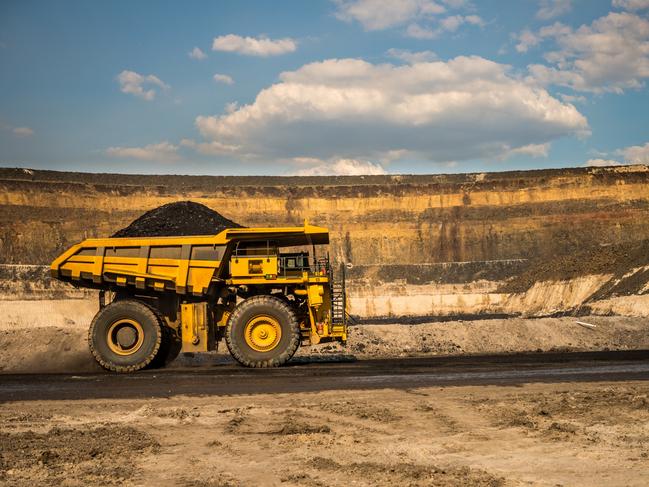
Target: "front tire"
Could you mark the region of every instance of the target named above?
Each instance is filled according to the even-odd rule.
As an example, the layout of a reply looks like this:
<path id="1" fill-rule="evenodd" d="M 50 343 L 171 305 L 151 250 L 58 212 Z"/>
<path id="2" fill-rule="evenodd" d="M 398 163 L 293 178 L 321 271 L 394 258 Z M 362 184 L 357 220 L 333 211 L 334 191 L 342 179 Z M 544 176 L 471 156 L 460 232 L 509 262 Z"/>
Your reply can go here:
<path id="1" fill-rule="evenodd" d="M 272 296 L 262 295 L 248 298 L 237 306 L 228 321 L 225 338 L 230 353 L 238 362 L 245 366 L 259 368 L 280 366 L 288 361 L 296 352 L 300 342 L 300 330 L 297 318 L 293 310 L 285 301 Z"/>
<path id="2" fill-rule="evenodd" d="M 155 358 L 159 351 L 162 339 L 162 324 L 158 316 L 150 307 L 143 303 L 135 300 L 121 300 L 108 304 L 95 315 L 89 330 L 89 343 L 90 351 L 101 366 L 108 370 L 121 373 L 137 371 L 149 365 Z"/>

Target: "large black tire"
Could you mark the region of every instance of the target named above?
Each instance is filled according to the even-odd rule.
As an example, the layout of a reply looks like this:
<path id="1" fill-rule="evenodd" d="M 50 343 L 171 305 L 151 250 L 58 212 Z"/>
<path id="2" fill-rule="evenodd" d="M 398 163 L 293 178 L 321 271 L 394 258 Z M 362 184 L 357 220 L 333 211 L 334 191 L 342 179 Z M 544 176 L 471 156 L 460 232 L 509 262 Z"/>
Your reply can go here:
<path id="1" fill-rule="evenodd" d="M 144 368 L 152 363 L 159 351 L 162 340 L 162 324 L 156 312 L 147 305 L 139 301 L 126 299 L 110 303 L 96 314 L 90 326 L 89 333 L 89 346 L 91 352 L 99 364 L 104 368 L 111 371 L 122 373 L 137 371 Z M 122 347 L 118 334 L 122 328 L 126 330 L 123 341 L 133 339 L 134 343 L 130 346 Z"/>
<path id="2" fill-rule="evenodd" d="M 295 354 L 300 343 L 300 330 L 297 318 L 292 308 L 284 301 L 276 297 L 265 295 L 259 295 L 247 299 L 238 305 L 233 312 L 228 321 L 225 337 L 228 348 L 232 356 L 242 365 L 255 368 L 276 367 L 285 363 Z M 281 337 L 279 332 L 277 342 L 270 350 L 256 350 L 246 338 L 247 325 L 266 316 L 278 325 L 281 330 Z"/>
<path id="3" fill-rule="evenodd" d="M 167 326 L 163 326 L 162 336 L 162 340 L 159 351 L 149 366 L 151 368 L 163 368 L 169 364 L 178 357 L 182 348 L 182 342 L 174 330 Z"/>

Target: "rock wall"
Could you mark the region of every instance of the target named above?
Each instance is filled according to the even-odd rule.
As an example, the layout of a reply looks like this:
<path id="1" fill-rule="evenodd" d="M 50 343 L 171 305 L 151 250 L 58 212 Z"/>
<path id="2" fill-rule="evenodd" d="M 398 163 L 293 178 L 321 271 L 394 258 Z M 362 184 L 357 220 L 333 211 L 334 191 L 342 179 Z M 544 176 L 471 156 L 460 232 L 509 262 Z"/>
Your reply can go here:
<path id="1" fill-rule="evenodd" d="M 584 168 L 457 175 L 281 178 L 273 177 L 146 176 L 73 173 L 0 168 L 0 265 L 45 265 L 68 246 L 86 237 L 108 236 L 146 211 L 171 201 L 190 200 L 199 202 L 246 226 L 299 224 L 306 218 L 331 230 L 333 258 L 354 264 L 349 274 L 352 310 L 363 317 L 507 314 L 544 314 L 579 307 L 603 285 L 612 278 L 599 271 L 589 276 L 588 269 L 562 282 L 560 276 L 517 293 L 501 292 L 502 285 L 541 262 L 582 250 L 649 239 L 649 169 L 646 165 L 615 168 Z M 627 309 L 644 308 L 646 292 L 635 293 L 642 304 L 624 302 Z M 6 285 L 1 289 L 21 289 Z"/>

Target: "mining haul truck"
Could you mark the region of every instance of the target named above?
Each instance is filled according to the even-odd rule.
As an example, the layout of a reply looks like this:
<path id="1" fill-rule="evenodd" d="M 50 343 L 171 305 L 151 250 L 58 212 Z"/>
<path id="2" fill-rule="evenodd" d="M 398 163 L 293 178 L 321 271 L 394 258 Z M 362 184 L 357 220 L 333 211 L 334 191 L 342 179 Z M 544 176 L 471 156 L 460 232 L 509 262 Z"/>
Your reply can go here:
<path id="1" fill-rule="evenodd" d="M 231 354 L 242 365 L 250 367 L 272 367 L 287 363 L 299 346 L 335 341 L 346 343 L 347 319 L 343 265 L 336 280 L 327 253 L 315 251 L 329 243 L 328 229 L 306 223 L 300 227 L 268 228 L 230 228 L 212 236 L 196 236 L 88 239 L 73 246 L 52 262 L 51 271 L 53 277 L 80 287 L 99 290 L 99 310 L 89 326 L 89 348 L 100 366 L 115 372 L 130 372 L 149 367 L 163 367 L 181 353 L 214 351 L 223 338 Z"/>

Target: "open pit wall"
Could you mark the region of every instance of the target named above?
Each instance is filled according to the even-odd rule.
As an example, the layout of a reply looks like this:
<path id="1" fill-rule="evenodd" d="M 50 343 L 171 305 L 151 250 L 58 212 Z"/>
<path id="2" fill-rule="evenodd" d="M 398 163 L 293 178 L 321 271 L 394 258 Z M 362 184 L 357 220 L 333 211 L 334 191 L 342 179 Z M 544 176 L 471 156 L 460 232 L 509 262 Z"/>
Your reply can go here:
<path id="1" fill-rule="evenodd" d="M 201 203 L 246 226 L 298 225 L 305 219 L 331 229 L 333 259 L 353 263 L 348 282 L 352 312 L 365 318 L 454 315 L 551 314 L 577 306 L 611 276 L 589 275 L 567 281 L 536 283 L 527 293 L 514 294 L 498 292 L 503 282 L 524 271 L 532 260 L 570 253 L 586 245 L 608 245 L 649 238 L 649 167 L 643 166 L 612 168 L 584 168 L 457 175 L 324 177 L 231 177 L 103 175 L 0 168 L 0 281 L 2 299 L 37 299 L 62 290 L 48 283 L 25 284 L 24 280 L 39 280 L 37 266 L 47 264 L 64 249 L 86 237 L 106 236 L 127 225 L 144 212 L 171 201 L 190 200 Z"/>

